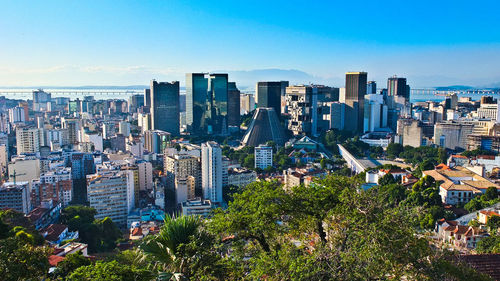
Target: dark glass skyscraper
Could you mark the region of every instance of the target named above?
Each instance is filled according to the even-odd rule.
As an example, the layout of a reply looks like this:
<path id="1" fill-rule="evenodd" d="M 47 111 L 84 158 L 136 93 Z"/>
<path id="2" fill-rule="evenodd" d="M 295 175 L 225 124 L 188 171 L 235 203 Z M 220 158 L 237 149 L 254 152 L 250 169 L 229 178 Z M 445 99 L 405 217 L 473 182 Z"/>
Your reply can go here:
<path id="1" fill-rule="evenodd" d="M 153 130 L 160 130 L 168 132 L 173 135 L 179 135 L 179 127 L 180 123 L 179 116 L 179 81 L 170 82 L 159 82 L 152 80 L 150 85 L 151 113 L 152 126 Z"/>
<path id="2" fill-rule="evenodd" d="M 228 125 L 231 126 L 239 126 L 240 124 L 240 92 L 236 86 L 236 82 L 229 82 L 228 85 Z"/>
<path id="3" fill-rule="evenodd" d="M 186 123 L 190 132 L 196 134 L 227 134 L 227 130 L 228 122 L 227 118 L 228 110 L 228 74 L 187 73 L 186 76 Z"/>
<path id="4" fill-rule="evenodd" d="M 278 82 L 258 82 L 256 88 L 257 99 L 256 102 L 258 107 L 263 107 L 267 108 L 271 107 L 274 108 L 278 118 L 281 114 L 281 97 L 285 95 L 286 88 L 289 84 L 288 81 L 280 81 Z"/>
<path id="5" fill-rule="evenodd" d="M 347 72 L 346 75 L 346 79 L 345 102 L 346 106 L 345 111 L 345 129 L 355 132 L 362 132 L 364 123 L 364 96 L 367 92 L 367 72 Z"/>

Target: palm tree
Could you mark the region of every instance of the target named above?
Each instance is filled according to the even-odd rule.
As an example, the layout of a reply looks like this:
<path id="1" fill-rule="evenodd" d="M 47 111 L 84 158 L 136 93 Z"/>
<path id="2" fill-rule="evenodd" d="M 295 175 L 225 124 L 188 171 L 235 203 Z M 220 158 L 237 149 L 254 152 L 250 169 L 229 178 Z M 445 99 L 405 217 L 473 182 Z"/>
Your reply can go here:
<path id="1" fill-rule="evenodd" d="M 185 271 L 187 257 L 182 246 L 187 244 L 193 241 L 199 232 L 201 221 L 198 216 L 185 216 L 171 217 L 167 215 L 164 221 L 164 224 L 157 235 L 146 237 L 140 247 L 144 254 L 144 258 L 151 257 L 154 261 L 154 267 L 161 272 L 160 278 L 164 280 L 168 280 L 174 275 L 184 275 Z"/>

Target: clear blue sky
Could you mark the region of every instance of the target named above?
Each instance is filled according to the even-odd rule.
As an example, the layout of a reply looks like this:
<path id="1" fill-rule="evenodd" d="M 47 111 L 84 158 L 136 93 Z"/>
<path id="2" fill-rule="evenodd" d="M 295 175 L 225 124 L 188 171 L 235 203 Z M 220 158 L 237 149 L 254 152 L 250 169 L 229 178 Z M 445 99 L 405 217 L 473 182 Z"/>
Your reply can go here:
<path id="1" fill-rule="evenodd" d="M 395 74 L 406 77 L 415 86 L 425 86 L 459 84 L 486 85 L 500 82 L 500 1 L 280 1 L 87 1 L 31 1 L 3 1 L 0 7 L 0 85 L 9 86 L 54 85 L 117 85 L 148 84 L 151 78 L 162 80 L 184 80 L 184 73 L 219 70 L 236 71 L 274 68 L 301 70 L 319 82 L 343 87 L 343 76 L 346 71 L 361 70 L 368 71 L 369 77 L 383 83 L 386 78 Z M 253 81 L 235 81 L 244 84 Z"/>

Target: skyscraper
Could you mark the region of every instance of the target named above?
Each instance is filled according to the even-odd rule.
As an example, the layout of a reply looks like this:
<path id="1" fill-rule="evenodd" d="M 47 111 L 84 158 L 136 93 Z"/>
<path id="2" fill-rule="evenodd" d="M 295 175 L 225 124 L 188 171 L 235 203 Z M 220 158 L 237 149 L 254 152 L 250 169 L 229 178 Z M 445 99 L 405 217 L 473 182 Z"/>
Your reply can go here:
<path id="1" fill-rule="evenodd" d="M 367 94 L 376 94 L 377 87 L 376 82 L 377 81 L 368 81 L 367 84 Z"/>
<path id="2" fill-rule="evenodd" d="M 387 88 L 388 92 L 388 96 L 398 96 L 406 98 L 407 101 L 409 101 L 410 95 L 410 88 L 407 84 L 407 80 L 406 78 L 402 78 L 395 76 L 388 78 Z"/>
<path id="3" fill-rule="evenodd" d="M 219 145 L 215 142 L 202 143 L 201 159 L 202 189 L 204 198 L 212 201 L 213 202 L 222 202 L 223 171 L 222 158 L 222 151 Z"/>
<path id="4" fill-rule="evenodd" d="M 257 107 L 264 107 L 268 108 L 270 107 L 274 108 L 276 113 L 278 114 L 278 117 L 281 116 L 281 104 L 282 96 L 285 96 L 286 87 L 288 87 L 289 83 L 288 81 L 281 81 L 277 82 L 258 82 L 256 86 L 256 99 Z"/>
<path id="5" fill-rule="evenodd" d="M 152 126 L 153 130 L 161 130 L 166 131 L 174 135 L 179 135 L 179 127 L 180 123 L 179 116 L 179 82 L 175 81 L 170 83 L 166 82 L 157 82 L 156 80 L 152 80 L 150 86 Z"/>
<path id="6" fill-rule="evenodd" d="M 228 74 L 191 73 L 186 73 L 186 122 L 189 132 L 199 134 L 219 134 L 223 135 L 227 134 L 227 130 L 228 122 L 227 118 L 228 110 Z"/>
<path id="7" fill-rule="evenodd" d="M 95 173 L 95 165 L 93 155 L 88 153 L 72 153 L 67 156 L 66 167 L 71 167 L 72 178 L 73 182 L 73 203 L 78 204 L 87 205 L 87 189 L 86 176 Z"/>
<path id="8" fill-rule="evenodd" d="M 240 124 L 240 92 L 236 86 L 236 82 L 229 82 L 228 85 L 228 112 L 227 116 L 228 120 L 228 125 L 231 126 L 239 126 Z"/>
<path id="9" fill-rule="evenodd" d="M 347 72 L 346 75 L 346 81 L 345 102 L 346 106 L 345 110 L 345 129 L 355 132 L 363 132 L 364 108 L 364 96 L 367 92 L 367 72 Z"/>
<path id="10" fill-rule="evenodd" d="M 31 93 L 33 93 L 33 110 L 36 111 L 46 111 L 48 108 L 46 103 L 51 102 L 51 94 L 45 92 L 41 89 L 37 90 L 35 90 Z"/>
<path id="11" fill-rule="evenodd" d="M 151 102 L 150 89 L 144 89 L 144 106 L 148 107 L 149 109 L 151 105 Z"/>

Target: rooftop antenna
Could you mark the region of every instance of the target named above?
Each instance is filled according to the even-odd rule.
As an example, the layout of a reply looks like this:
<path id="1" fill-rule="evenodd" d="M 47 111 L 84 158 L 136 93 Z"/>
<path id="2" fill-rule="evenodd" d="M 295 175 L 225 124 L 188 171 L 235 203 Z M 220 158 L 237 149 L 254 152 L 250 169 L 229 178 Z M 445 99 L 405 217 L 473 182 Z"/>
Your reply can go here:
<path id="1" fill-rule="evenodd" d="M 13 174 L 8 177 L 13 178 L 13 182 L 15 186 L 16 184 L 16 178 L 19 176 L 26 175 L 26 173 L 20 174 L 17 173 L 15 169 L 13 173 Z"/>

